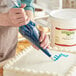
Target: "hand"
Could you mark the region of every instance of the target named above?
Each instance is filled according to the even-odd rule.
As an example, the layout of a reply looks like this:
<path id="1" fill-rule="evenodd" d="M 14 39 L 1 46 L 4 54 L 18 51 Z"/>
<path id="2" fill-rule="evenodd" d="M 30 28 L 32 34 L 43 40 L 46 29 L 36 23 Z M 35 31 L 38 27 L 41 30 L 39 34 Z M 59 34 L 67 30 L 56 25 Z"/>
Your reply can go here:
<path id="1" fill-rule="evenodd" d="M 50 47 L 49 41 L 49 37 L 43 32 L 41 32 L 41 35 L 39 40 L 41 44 L 40 45 L 41 47 L 45 49 Z M 38 48 L 37 48 L 34 44 L 33 47 L 37 49 L 38 50 L 40 49 Z"/>
<path id="2" fill-rule="evenodd" d="M 23 8 L 27 5 L 23 5 L 22 3 L 21 8 L 12 8 L 8 13 L 9 20 L 11 21 L 14 26 L 19 26 L 26 25 L 29 21 L 29 20 L 26 14 L 24 9 Z"/>

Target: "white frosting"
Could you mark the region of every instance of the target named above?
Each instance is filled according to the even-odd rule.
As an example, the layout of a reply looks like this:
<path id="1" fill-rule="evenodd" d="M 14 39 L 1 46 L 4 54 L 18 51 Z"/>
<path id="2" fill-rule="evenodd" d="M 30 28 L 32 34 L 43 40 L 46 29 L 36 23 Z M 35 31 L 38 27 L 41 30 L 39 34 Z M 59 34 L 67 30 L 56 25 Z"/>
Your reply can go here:
<path id="1" fill-rule="evenodd" d="M 65 9 L 63 10 L 62 8 L 61 10 L 57 10 L 52 12 L 51 15 L 52 16 L 56 18 L 65 19 L 65 18 L 68 19 L 74 19 L 75 18 L 76 20 L 76 16 L 75 13 L 76 15 L 76 10 L 74 9 Z"/>
<path id="2" fill-rule="evenodd" d="M 53 49 L 64 52 L 76 54 L 76 46 L 70 47 L 66 47 L 55 45 L 55 47 L 53 47 Z"/>
<path id="3" fill-rule="evenodd" d="M 7 63 L 4 67 L 4 76 L 52 76 L 50 75 L 55 76 L 72 76 L 76 75 L 76 66 L 73 65 L 76 65 L 76 54 L 66 53 L 63 52 L 65 54 L 70 55 L 67 57 L 61 57 L 58 61 L 54 61 L 50 59 L 52 58 L 48 58 L 45 54 L 40 51 L 38 51 L 32 47 L 28 47 L 30 48 L 25 49 L 25 51 L 24 51 L 14 58 Z M 60 54 L 61 52 L 59 52 L 51 50 L 50 53 L 52 53 L 53 56 L 57 54 Z M 29 51 L 26 51 L 27 50 Z"/>

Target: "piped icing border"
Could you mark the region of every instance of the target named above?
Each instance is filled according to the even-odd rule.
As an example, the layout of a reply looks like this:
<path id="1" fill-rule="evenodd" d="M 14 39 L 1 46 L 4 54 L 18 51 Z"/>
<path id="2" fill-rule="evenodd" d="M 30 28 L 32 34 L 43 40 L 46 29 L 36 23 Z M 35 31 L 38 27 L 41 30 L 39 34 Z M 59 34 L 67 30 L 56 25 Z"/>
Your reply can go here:
<path id="1" fill-rule="evenodd" d="M 76 64 L 70 68 L 68 72 L 67 71 L 65 76 L 76 76 Z"/>
<path id="2" fill-rule="evenodd" d="M 30 52 L 31 50 L 32 49 L 33 49 L 33 47 L 31 46 L 29 47 L 25 49 L 23 49 L 25 50 L 21 52 L 13 58 L 9 60 L 5 66 L 2 68 L 7 71 L 19 72 L 19 71 L 23 73 L 28 72 L 28 73 L 39 74 L 43 74 L 41 75 L 45 74 L 43 75 L 47 74 L 46 75 L 58 76 L 62 76 L 62 75 L 55 72 L 51 72 L 53 73 L 47 71 L 43 72 L 45 71 L 37 71 L 33 69 L 32 70 L 30 69 L 26 69 L 24 68 L 20 69 L 17 67 L 12 67 L 12 65 L 16 62 L 23 56 Z M 71 67 L 68 72 L 66 72 L 65 76 L 73 76 L 74 73 L 76 73 L 76 65 L 75 65 Z M 30 50 L 29 48 L 30 48 L 31 48 Z"/>
<path id="3" fill-rule="evenodd" d="M 23 56 L 30 52 L 31 50 L 28 49 L 33 47 L 32 46 L 30 47 L 29 47 L 25 49 L 23 49 L 25 50 L 21 52 L 14 57 L 9 60 L 8 61 L 4 67 L 3 66 L 4 70 L 6 68 L 12 67 L 10 66 L 12 65 L 16 62 Z"/>

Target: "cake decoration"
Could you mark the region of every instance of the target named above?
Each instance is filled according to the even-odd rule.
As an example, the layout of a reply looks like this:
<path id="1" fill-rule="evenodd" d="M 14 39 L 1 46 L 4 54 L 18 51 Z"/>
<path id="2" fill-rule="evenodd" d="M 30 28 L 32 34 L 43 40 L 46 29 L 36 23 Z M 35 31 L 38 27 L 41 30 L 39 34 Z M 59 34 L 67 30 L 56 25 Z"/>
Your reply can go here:
<path id="1" fill-rule="evenodd" d="M 55 55 L 54 58 L 55 58 L 54 61 L 60 60 L 58 59 L 61 58 L 63 56 L 64 57 L 68 57 L 70 55 L 66 55 L 62 53 L 58 55 Z"/>
<path id="2" fill-rule="evenodd" d="M 29 47 L 26 49 L 21 53 L 16 56 L 12 59 L 8 61 L 8 63 L 4 66 L 3 70 L 4 68 L 4 73 L 3 71 L 4 76 L 75 76 L 76 74 L 76 54 L 67 53 L 63 52 L 61 53 L 57 51 L 51 50 L 49 51 L 51 51 L 53 55 L 60 55 L 60 56 L 62 55 L 63 57 L 56 61 L 51 60 L 45 55 L 40 51 L 38 51 L 31 46 L 32 47 Z M 68 58 L 65 58 L 66 57 Z"/>

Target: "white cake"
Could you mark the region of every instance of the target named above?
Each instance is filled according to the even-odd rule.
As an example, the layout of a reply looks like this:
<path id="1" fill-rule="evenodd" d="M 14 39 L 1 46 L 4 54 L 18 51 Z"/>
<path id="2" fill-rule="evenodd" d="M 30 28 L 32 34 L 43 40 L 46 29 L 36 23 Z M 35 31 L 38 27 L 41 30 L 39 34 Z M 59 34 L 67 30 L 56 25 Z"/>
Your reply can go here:
<path id="1" fill-rule="evenodd" d="M 58 59 L 57 61 L 53 61 L 52 59 L 48 57 L 40 50 L 38 51 L 32 47 L 29 47 L 26 49 L 21 53 L 14 58 L 8 61 L 8 62 L 4 67 L 4 69 L 3 76 L 76 76 L 76 54 L 67 53 L 63 52 L 61 52 L 50 50 L 50 53 L 52 54 L 52 58 L 54 55 L 60 55 L 58 54 L 62 53 L 70 56 L 66 57 L 63 57 L 63 56 Z"/>

